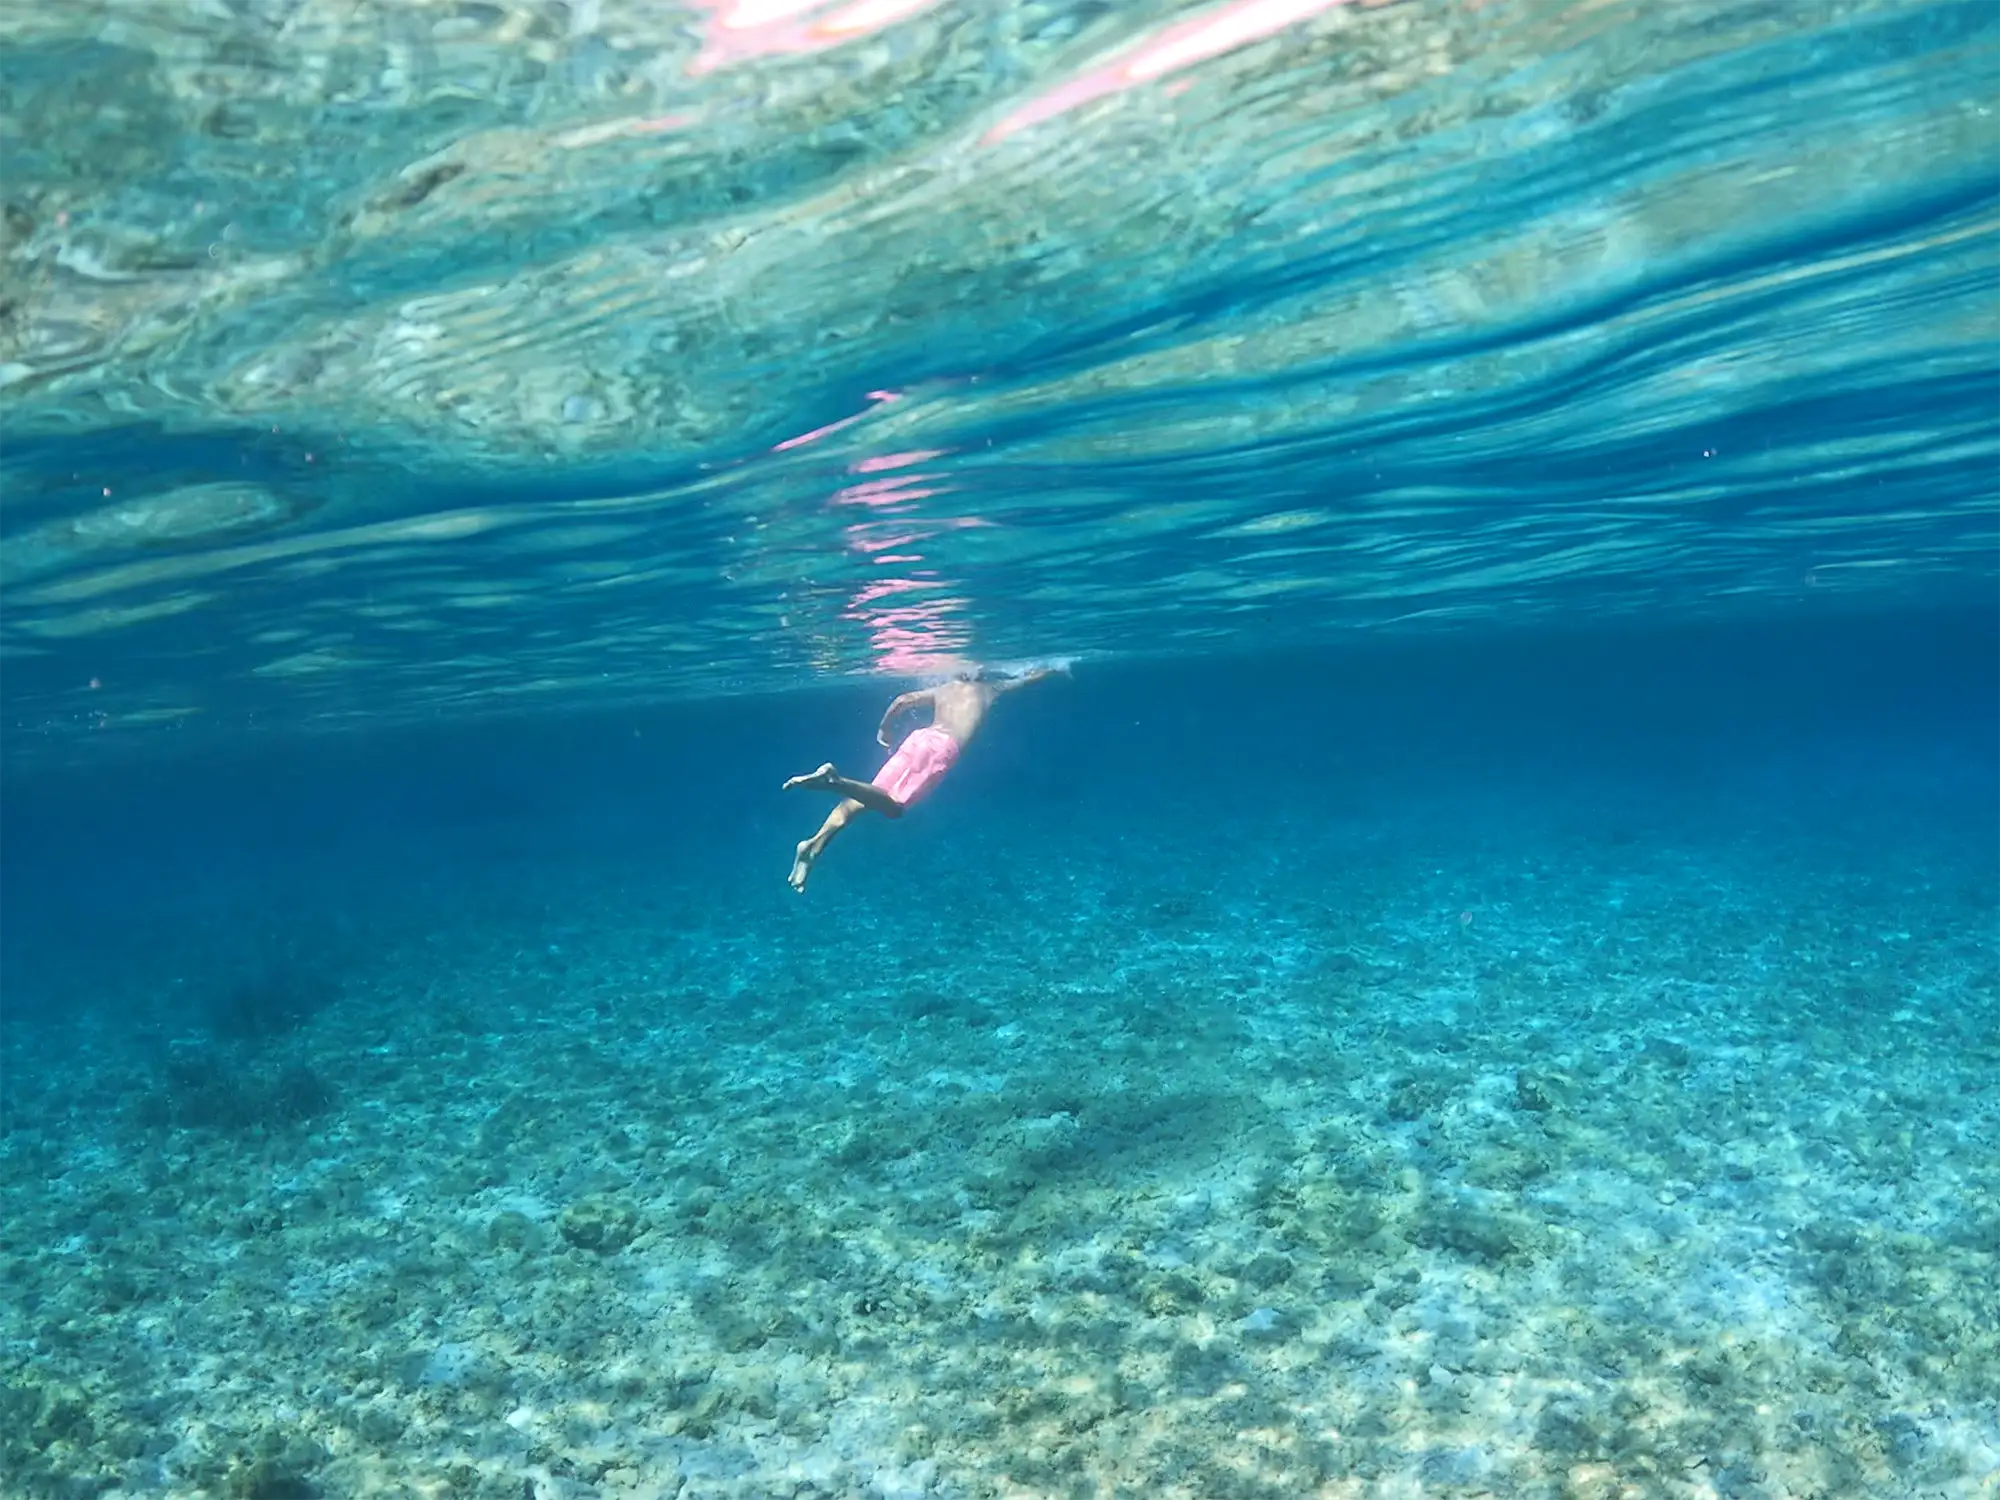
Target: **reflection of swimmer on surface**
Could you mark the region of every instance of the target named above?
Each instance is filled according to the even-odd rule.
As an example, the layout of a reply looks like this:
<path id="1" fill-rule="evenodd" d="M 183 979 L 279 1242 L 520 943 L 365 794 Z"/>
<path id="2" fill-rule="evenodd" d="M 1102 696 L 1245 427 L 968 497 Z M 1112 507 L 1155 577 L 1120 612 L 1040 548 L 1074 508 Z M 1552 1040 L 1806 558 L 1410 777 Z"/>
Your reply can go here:
<path id="1" fill-rule="evenodd" d="M 933 788 L 955 762 L 963 746 L 974 736 L 991 705 L 999 696 L 1067 669 L 1040 665 L 1016 675 L 992 675 L 983 671 L 964 673 L 943 684 L 899 695 L 887 708 L 877 735 L 878 743 L 889 749 L 892 726 L 904 713 L 928 706 L 933 721 L 909 733 L 871 782 L 863 783 L 840 775 L 831 763 L 785 782 L 784 789 L 832 790 L 842 798 L 816 833 L 798 845 L 789 883 L 802 893 L 813 866 L 828 842 L 862 810 L 872 809 L 894 819 Z"/>

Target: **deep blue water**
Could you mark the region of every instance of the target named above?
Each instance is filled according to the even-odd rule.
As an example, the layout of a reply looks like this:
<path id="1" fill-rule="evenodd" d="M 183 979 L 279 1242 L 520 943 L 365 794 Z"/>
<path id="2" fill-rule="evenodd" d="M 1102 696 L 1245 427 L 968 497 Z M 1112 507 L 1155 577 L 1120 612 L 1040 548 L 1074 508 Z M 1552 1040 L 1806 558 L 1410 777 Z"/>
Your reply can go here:
<path id="1" fill-rule="evenodd" d="M 1861 865 L 1880 841 L 1932 842 L 1977 884 L 2000 869 L 2000 633 L 1990 612 L 1870 616 L 1826 625 L 1611 631 L 1138 665 L 1089 665 L 1005 703 L 937 797 L 897 827 L 864 827 L 837 847 L 803 917 L 779 877 L 829 800 L 777 787 L 828 756 L 864 780 L 884 758 L 871 737 L 887 692 L 853 688 L 646 710 L 243 742 L 215 753 L 161 756 L 140 765 L 23 774 L 4 783 L 0 942 L 11 1022 L 59 1022 L 103 963 L 132 976 L 188 963 L 191 920 L 226 968 L 236 929 L 281 938 L 294 926 L 366 950 L 376 923 L 405 935 L 478 913 L 482 890 L 533 889 L 555 903 L 567 871 L 608 868 L 666 903 L 700 902 L 779 946 L 815 942 L 846 913 L 921 908 L 926 921 L 951 921 L 954 902 L 1076 863 L 1115 879 L 1121 829 L 1149 839 L 1136 879 L 1203 887 L 1200 869 L 1151 869 L 1163 852 L 1178 865 L 1208 840 L 1254 845 L 1254 828 L 1278 823 L 1335 863 L 1384 808 L 1442 826 L 1466 806 L 1516 816 L 1522 852 L 1553 834 L 1642 845 L 1688 823 L 1744 843 L 1808 830 Z M 1005 901 L 983 901 L 981 921 L 1004 920 Z"/>

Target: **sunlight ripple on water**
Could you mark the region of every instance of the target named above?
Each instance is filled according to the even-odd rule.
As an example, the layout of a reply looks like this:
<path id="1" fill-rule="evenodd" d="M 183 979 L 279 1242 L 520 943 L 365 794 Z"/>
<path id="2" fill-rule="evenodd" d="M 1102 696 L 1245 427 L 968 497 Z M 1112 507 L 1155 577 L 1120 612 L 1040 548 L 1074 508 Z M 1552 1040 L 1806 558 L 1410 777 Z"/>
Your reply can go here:
<path id="1" fill-rule="evenodd" d="M 0 437 L 10 741 L 36 743 L 175 723 L 322 722 L 789 687 L 825 673 L 923 674 L 964 655 L 1151 653 L 1323 641 L 1344 630 L 1847 608 L 1983 598 L 1996 574 L 1995 8 L 1870 0 L 1786 6 L 1236 0 L 1203 8 L 921 0 L 673 6 L 132 3 L 0 10 Z"/>

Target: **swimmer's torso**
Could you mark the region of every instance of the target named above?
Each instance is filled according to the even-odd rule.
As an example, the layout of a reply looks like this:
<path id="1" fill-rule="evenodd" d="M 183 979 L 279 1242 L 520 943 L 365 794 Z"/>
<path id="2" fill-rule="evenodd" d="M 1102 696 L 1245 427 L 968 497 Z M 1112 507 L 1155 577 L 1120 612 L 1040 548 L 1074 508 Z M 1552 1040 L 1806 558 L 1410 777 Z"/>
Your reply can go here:
<path id="1" fill-rule="evenodd" d="M 993 688 L 982 683 L 953 681 L 941 685 L 932 691 L 933 723 L 953 737 L 962 747 L 976 731 L 995 695 Z"/>

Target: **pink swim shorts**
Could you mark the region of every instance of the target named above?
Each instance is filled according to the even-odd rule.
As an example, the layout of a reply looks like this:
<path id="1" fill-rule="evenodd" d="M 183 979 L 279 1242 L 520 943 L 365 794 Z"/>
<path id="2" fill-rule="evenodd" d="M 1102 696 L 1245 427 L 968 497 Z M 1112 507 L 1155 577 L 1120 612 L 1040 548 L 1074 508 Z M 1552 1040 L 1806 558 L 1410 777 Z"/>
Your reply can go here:
<path id="1" fill-rule="evenodd" d="M 872 784 L 907 807 L 927 794 L 953 765 L 959 755 L 959 744 L 949 733 L 935 726 L 925 726 L 910 733 L 872 780 Z"/>

